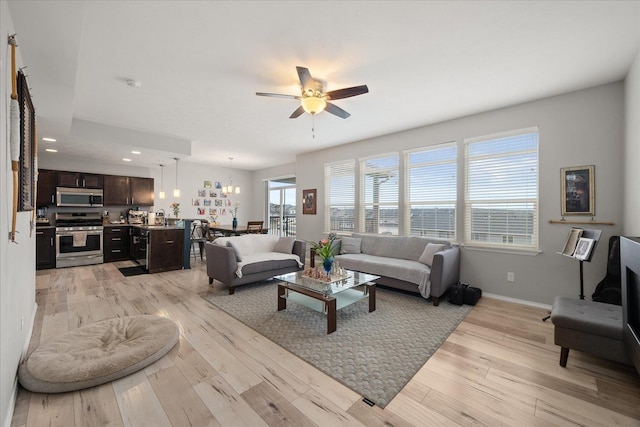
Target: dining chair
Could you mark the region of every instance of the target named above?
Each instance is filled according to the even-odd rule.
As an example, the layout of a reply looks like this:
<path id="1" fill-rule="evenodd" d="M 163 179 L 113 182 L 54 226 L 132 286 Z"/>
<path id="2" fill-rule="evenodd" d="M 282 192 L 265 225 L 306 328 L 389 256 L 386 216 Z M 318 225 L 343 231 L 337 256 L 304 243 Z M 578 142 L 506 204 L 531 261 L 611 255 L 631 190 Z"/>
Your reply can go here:
<path id="1" fill-rule="evenodd" d="M 248 221 L 246 234 L 262 234 L 263 230 L 263 225 L 264 221 Z"/>
<path id="2" fill-rule="evenodd" d="M 190 238 L 191 242 L 191 248 L 194 257 L 194 261 L 197 260 L 195 250 L 194 244 L 198 243 L 201 260 L 203 260 L 204 246 L 207 239 L 208 230 L 207 232 L 208 224 L 206 226 L 199 222 L 194 222 L 192 226 L 191 234 Z"/>

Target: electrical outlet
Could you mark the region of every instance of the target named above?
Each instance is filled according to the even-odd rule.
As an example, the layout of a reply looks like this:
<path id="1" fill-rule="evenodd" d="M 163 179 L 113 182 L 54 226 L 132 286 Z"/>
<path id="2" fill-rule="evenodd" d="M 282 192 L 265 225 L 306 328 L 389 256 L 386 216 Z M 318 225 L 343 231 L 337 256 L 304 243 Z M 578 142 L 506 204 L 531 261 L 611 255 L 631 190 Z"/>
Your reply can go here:
<path id="1" fill-rule="evenodd" d="M 507 281 L 510 282 L 514 282 L 515 278 L 515 276 L 514 272 L 508 272 L 507 275 Z"/>

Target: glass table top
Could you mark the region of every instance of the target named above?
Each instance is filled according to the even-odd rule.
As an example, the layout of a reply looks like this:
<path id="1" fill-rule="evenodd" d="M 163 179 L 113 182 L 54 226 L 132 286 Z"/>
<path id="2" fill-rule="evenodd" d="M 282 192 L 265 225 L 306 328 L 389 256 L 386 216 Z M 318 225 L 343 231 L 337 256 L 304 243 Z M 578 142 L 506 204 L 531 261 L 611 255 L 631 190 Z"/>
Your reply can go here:
<path id="1" fill-rule="evenodd" d="M 379 278 L 379 276 L 353 271 L 347 270 L 344 276 L 334 276 L 330 282 L 325 280 L 312 278 L 304 275 L 304 271 L 301 271 L 275 276 L 275 279 L 302 287 L 326 296 L 338 294 L 342 292 L 362 285 L 368 282 L 373 282 Z"/>

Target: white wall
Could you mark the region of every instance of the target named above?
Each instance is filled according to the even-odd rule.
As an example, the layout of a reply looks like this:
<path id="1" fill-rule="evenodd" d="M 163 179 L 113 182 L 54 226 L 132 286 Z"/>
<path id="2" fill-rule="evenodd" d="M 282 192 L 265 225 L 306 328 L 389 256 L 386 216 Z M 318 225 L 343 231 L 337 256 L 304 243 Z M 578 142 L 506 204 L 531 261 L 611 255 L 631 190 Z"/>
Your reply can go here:
<path id="1" fill-rule="evenodd" d="M 30 236 L 30 225 L 31 212 L 19 212 L 17 218 L 17 243 L 11 243 L 8 239 L 11 223 L 13 183 L 8 144 L 8 109 L 11 86 L 10 72 L 11 68 L 10 55 L 10 46 L 6 43 L 8 35 L 15 33 L 13 24 L 6 1 L 0 1 L 0 38 L 3 42 L 0 52 L 0 207 L 0 282 L 0 414 L 2 425 L 6 426 L 10 424 L 16 390 L 16 375 L 18 363 L 29 340 L 36 308 L 35 303 L 35 232 Z M 17 48 L 17 67 L 22 66 L 19 48 Z"/>
<path id="2" fill-rule="evenodd" d="M 215 206 L 214 198 L 198 196 L 198 190 L 204 188 L 204 181 L 220 182 L 224 187 L 227 183 L 231 175 L 234 186 L 240 186 L 242 193 L 225 198 L 220 197 L 220 190 L 211 189 L 219 193 L 217 198 L 224 201 L 229 200 L 234 204 L 239 202 L 238 217 L 239 224 L 245 224 L 249 220 L 254 219 L 254 209 L 252 173 L 248 171 L 206 165 L 184 161 L 180 161 L 178 167 L 178 186 L 180 190 L 180 198 L 176 201 L 180 202 L 180 210 L 179 217 L 194 219 L 200 218 L 209 219 L 209 208 L 221 210 L 220 206 Z M 164 200 L 159 198 L 162 184 L 160 167 L 150 169 L 150 176 L 155 179 L 155 209 L 164 209 L 166 215 L 174 216 L 169 204 L 177 200 L 173 197 L 173 191 L 176 181 L 176 165 L 174 161 L 164 167 L 164 190 L 167 196 Z M 232 218 L 228 206 L 223 206 L 227 211 L 227 216 L 218 216 L 218 221 L 222 224 L 231 224 Z M 197 207 L 192 205 L 193 199 L 199 199 L 201 208 L 206 209 L 206 215 L 197 215 Z M 203 200 L 211 200 L 211 206 L 203 206 Z"/>
<path id="3" fill-rule="evenodd" d="M 549 224 L 550 219 L 560 220 L 560 167 L 595 165 L 596 220 L 614 222 L 615 226 L 598 226 L 603 232 L 602 241 L 596 251 L 593 262 L 585 264 L 585 295 L 589 295 L 605 274 L 608 238 L 622 231 L 623 140 L 623 84 L 619 82 L 445 122 L 298 156 L 296 166 L 298 188 L 318 188 L 318 215 L 297 215 L 298 237 L 307 240 L 315 240 L 324 230 L 324 163 L 426 146 L 447 141 L 458 141 L 460 154 L 464 139 L 534 126 L 539 126 L 540 198 L 540 255 L 534 256 L 462 249 L 461 280 L 481 288 L 486 292 L 551 305 L 554 295 L 577 296 L 579 292 L 579 263 L 555 253 L 560 250 L 570 226 Z M 458 211 L 458 233 L 462 232 L 462 211 Z M 507 272 L 515 272 L 515 282 L 507 282 Z"/>
<path id="4" fill-rule="evenodd" d="M 625 92 L 625 159 L 624 168 L 625 172 L 624 203 L 624 224 L 623 231 L 625 235 L 634 236 L 640 236 L 640 154 L 640 50 L 625 80 L 624 88 Z"/>

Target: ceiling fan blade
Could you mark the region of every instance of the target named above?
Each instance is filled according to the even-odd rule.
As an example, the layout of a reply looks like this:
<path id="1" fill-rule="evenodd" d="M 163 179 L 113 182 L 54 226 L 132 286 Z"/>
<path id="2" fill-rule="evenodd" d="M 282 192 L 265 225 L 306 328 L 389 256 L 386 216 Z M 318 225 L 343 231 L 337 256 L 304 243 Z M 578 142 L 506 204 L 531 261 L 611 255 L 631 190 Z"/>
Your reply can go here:
<path id="1" fill-rule="evenodd" d="M 351 114 L 341 108 L 331 103 L 327 102 L 326 105 L 325 109 L 326 111 L 339 117 L 345 119 L 349 117 L 350 115 Z"/>
<path id="2" fill-rule="evenodd" d="M 328 98 L 333 100 L 346 98 L 368 93 L 368 88 L 366 85 L 352 87 L 340 89 L 328 92 L 325 94 Z"/>
<path id="3" fill-rule="evenodd" d="M 302 97 L 298 96 L 285 94 L 267 93 L 260 92 L 256 92 L 256 95 L 260 96 L 271 97 L 275 97 L 291 99 L 299 99 Z"/>
<path id="4" fill-rule="evenodd" d="M 292 119 L 296 118 L 303 114 L 304 112 L 304 108 L 301 106 L 300 106 L 293 112 L 289 118 Z"/>
<path id="5" fill-rule="evenodd" d="M 308 69 L 304 67 L 296 66 L 297 72 L 301 83 L 303 88 L 305 89 L 309 88 L 313 88 L 313 79 Z"/>

